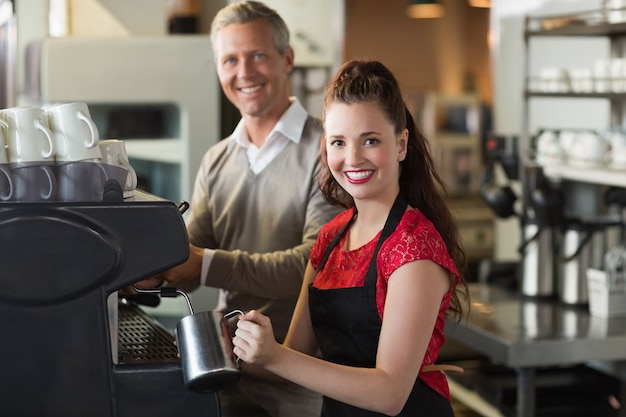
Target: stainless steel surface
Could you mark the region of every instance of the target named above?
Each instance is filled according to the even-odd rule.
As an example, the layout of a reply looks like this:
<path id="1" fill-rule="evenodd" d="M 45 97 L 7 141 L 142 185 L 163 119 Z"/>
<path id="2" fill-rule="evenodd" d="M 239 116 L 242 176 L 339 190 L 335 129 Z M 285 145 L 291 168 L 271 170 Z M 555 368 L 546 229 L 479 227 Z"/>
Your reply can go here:
<path id="1" fill-rule="evenodd" d="M 238 381 L 241 373 L 238 365 L 238 360 L 233 353 L 231 333 L 228 323 L 228 319 L 236 314 L 244 314 L 237 310 L 226 315 L 217 311 L 203 311 L 183 317 L 176 326 L 175 335 L 177 344 L 181 359 L 183 375 L 186 385 L 191 391 L 198 392 L 216 391 L 225 388 Z"/>
<path id="2" fill-rule="evenodd" d="M 522 294 L 529 296 L 550 296 L 554 294 L 555 290 L 555 272 L 554 229 L 550 226 L 540 226 L 535 223 L 530 223 L 524 226 L 523 263 L 522 286 L 521 290 Z"/>
<path id="3" fill-rule="evenodd" d="M 626 317 L 606 318 L 590 316 L 586 307 L 567 305 L 555 300 L 525 297 L 516 292 L 488 284 L 470 284 L 471 310 L 467 319 L 458 323 L 448 320 L 445 329 L 448 338 L 462 343 L 517 371 L 518 417 L 530 417 L 535 415 L 535 369 L 545 366 L 571 365 L 592 362 L 618 362 L 626 360 Z M 618 375 L 625 382 L 624 375 Z M 626 412 L 622 406 L 622 416 Z"/>
<path id="4" fill-rule="evenodd" d="M 568 306 L 552 299 L 540 299 L 524 297 L 513 291 L 487 284 L 470 284 L 470 290 L 472 306 L 468 319 L 458 323 L 450 321 L 446 324 L 446 333 L 448 337 L 459 341 L 511 367 L 527 367 L 574 364 L 594 360 L 626 360 L 626 317 L 606 318 L 590 316 L 586 306 Z"/>

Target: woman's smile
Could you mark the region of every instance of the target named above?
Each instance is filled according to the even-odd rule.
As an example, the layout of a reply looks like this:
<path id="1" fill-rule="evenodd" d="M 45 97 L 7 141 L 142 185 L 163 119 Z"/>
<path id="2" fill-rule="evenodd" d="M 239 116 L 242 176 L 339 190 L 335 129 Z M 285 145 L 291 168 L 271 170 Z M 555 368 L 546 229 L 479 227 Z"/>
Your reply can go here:
<path id="1" fill-rule="evenodd" d="M 373 170 L 354 170 L 350 171 L 344 171 L 348 181 L 353 184 L 358 184 L 366 182 L 371 178 L 375 171 Z"/>

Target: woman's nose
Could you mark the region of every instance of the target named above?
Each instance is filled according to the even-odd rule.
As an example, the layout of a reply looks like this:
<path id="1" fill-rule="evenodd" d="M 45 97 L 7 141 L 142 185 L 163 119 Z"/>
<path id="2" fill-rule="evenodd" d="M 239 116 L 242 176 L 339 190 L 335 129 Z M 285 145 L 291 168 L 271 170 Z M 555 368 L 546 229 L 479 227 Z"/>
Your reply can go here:
<path id="1" fill-rule="evenodd" d="M 355 166 L 362 162 L 362 155 L 361 150 L 359 146 L 349 145 L 347 148 L 346 159 L 346 163 L 349 165 Z"/>

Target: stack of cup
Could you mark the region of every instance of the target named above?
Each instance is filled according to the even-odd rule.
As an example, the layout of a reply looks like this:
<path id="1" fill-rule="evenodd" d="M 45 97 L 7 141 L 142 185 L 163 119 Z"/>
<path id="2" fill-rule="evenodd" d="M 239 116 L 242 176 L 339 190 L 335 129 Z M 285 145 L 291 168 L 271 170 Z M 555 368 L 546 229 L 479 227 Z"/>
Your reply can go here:
<path id="1" fill-rule="evenodd" d="M 0 118 L 3 122 L 7 167 L 2 173 L 7 176 L 10 187 L 5 187 L 4 192 L 0 192 L 0 196 L 3 200 L 24 201 L 42 201 L 55 199 L 57 191 L 57 185 L 54 170 L 56 148 L 52 133 L 48 127 L 45 112 L 38 108 L 26 106 L 5 109 L 0 111 Z"/>
<path id="2" fill-rule="evenodd" d="M 98 145 L 99 135 L 97 128 L 90 116 L 86 103 L 75 102 L 58 104 L 45 108 L 49 126 L 53 134 L 55 143 L 57 147 L 56 160 L 59 192 L 58 201 L 97 201 L 101 200 L 104 183 L 108 178 L 100 163 L 101 153 Z"/>
<path id="3" fill-rule="evenodd" d="M 108 180 L 116 180 L 124 190 L 125 197 L 131 196 L 137 185 L 137 175 L 128 161 L 124 142 L 120 140 L 112 140 L 100 141 L 98 130 L 91 117 L 86 103 L 73 102 L 53 105 L 42 109 L 28 106 L 8 108 L 0 111 L 0 201 L 102 201 L 105 185 Z"/>

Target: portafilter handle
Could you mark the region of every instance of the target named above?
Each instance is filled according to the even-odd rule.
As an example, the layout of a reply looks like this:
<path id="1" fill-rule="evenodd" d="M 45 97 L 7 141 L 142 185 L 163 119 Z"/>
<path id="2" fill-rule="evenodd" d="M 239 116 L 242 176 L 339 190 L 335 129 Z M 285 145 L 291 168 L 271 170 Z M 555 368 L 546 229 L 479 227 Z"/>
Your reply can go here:
<path id="1" fill-rule="evenodd" d="M 175 297 L 179 295 L 183 296 L 187 304 L 190 314 L 193 315 L 194 311 L 192 306 L 191 301 L 187 293 L 180 289 L 172 287 L 162 287 L 150 289 L 143 289 L 137 288 L 133 283 L 132 287 L 137 293 L 142 294 L 157 294 L 163 298 L 167 297 L 171 298 Z"/>

